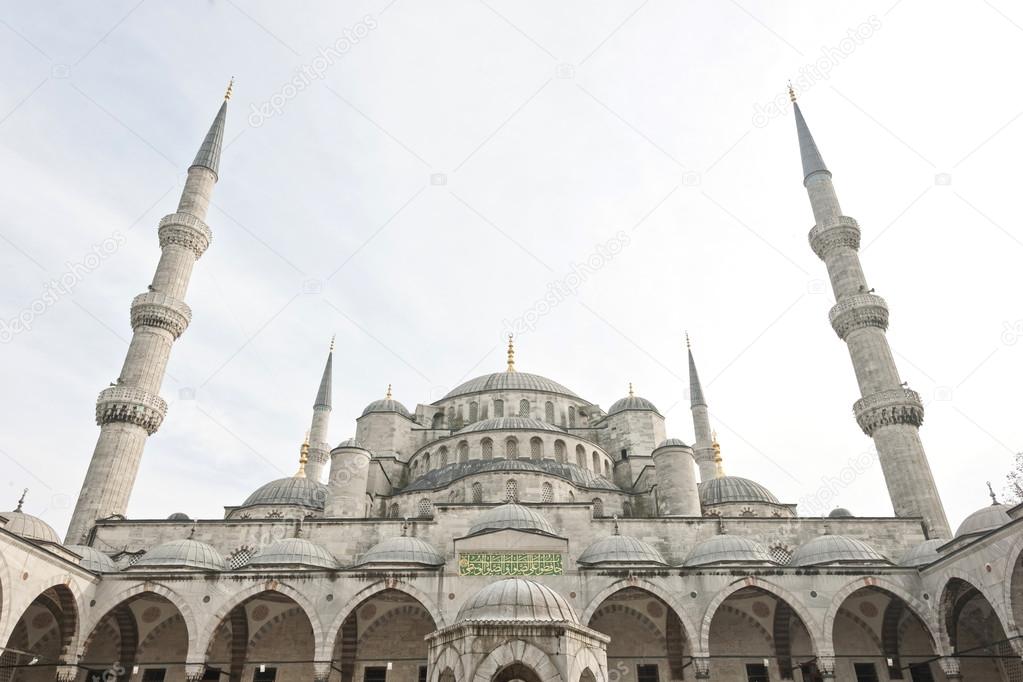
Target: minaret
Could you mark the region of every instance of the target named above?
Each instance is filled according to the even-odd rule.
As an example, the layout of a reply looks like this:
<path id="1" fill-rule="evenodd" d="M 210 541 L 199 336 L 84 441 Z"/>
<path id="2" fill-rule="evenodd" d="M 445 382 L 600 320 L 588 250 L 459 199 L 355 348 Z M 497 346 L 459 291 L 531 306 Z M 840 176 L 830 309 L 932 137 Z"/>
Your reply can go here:
<path id="1" fill-rule="evenodd" d="M 931 538 L 950 538 L 948 523 L 919 434 L 924 412 L 920 396 L 906 387 L 898 372 L 886 336 L 889 314 L 886 302 L 869 288 L 859 261 L 860 228 L 855 220 L 842 214 L 830 174 L 812 137 L 790 86 L 803 167 L 804 181 L 816 223 L 809 233 L 810 247 L 826 265 L 837 303 L 828 314 L 834 330 L 847 344 L 862 397 L 852 407 L 863 433 L 873 438 L 895 513 L 903 517 L 922 517 Z"/>
<path id="2" fill-rule="evenodd" d="M 690 398 L 695 437 L 695 442 L 693 447 L 694 457 L 699 469 L 701 483 L 716 478 L 716 469 L 714 461 L 714 451 L 712 445 L 712 433 L 710 425 L 708 408 L 697 371 L 689 337 L 687 332 L 686 343 L 688 356 L 690 387 Z"/>
<path id="3" fill-rule="evenodd" d="M 67 533 L 66 543 L 83 543 L 97 519 L 125 514 L 147 437 L 156 432 L 165 417 L 167 406 L 159 394 L 172 345 L 188 326 L 192 312 L 184 300 L 193 266 L 210 244 L 212 233 L 205 220 L 213 187 L 217 180 L 228 101 L 233 87 L 229 85 L 222 104 L 190 168 L 176 212 L 161 218 L 158 231 L 162 254 L 147 292 L 135 297 L 131 305 L 130 316 L 133 334 L 121 372 L 116 381 L 100 393 L 96 406 L 96 419 L 100 433 Z"/>
<path id="4" fill-rule="evenodd" d="M 306 476 L 315 482 L 323 482 L 324 472 L 327 468 L 330 457 L 330 447 L 327 440 L 330 415 L 332 410 L 332 358 L 336 339 L 332 338 L 328 355 L 314 403 L 312 420 L 309 432 L 309 445 L 308 462 L 305 469 Z"/>

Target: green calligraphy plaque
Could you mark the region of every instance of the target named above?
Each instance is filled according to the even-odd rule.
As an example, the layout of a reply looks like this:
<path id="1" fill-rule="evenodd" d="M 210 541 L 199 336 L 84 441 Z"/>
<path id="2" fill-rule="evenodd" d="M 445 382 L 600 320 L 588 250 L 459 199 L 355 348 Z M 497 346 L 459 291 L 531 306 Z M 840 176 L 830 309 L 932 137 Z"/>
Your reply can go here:
<path id="1" fill-rule="evenodd" d="M 460 576 L 534 576 L 563 575 L 563 565 L 561 553 L 514 552 L 472 552 L 459 554 L 458 567 Z"/>

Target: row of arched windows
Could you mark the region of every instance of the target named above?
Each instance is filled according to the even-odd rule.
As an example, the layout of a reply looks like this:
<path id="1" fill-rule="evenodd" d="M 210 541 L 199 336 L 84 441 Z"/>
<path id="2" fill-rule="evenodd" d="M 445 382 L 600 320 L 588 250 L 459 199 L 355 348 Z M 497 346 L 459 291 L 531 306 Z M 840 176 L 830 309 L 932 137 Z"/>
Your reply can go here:
<path id="1" fill-rule="evenodd" d="M 508 479 L 505 484 L 504 502 L 521 502 L 518 483 L 517 479 Z M 433 518 L 434 514 L 433 502 L 428 498 L 421 498 L 418 502 L 416 509 L 416 517 L 422 519 Z M 554 489 L 551 483 L 545 481 L 540 487 L 540 503 L 554 503 Z M 480 504 L 484 502 L 484 490 L 482 484 L 475 481 L 470 488 L 472 504 Z M 605 517 L 604 501 L 600 498 L 593 498 L 591 502 L 593 518 L 601 518 Z M 387 517 L 392 518 L 401 518 L 400 505 L 394 501 L 387 510 Z M 629 518 L 634 516 L 634 509 L 631 501 L 624 501 L 622 508 L 622 518 Z M 568 502 L 575 503 L 575 496 L 572 491 L 568 491 Z M 454 490 L 451 495 L 452 500 L 455 495 Z"/>
<path id="2" fill-rule="evenodd" d="M 448 406 L 445 411 L 439 411 L 432 417 L 432 428 L 439 429 L 457 429 L 469 424 L 489 418 L 487 403 L 480 403 L 472 400 L 468 405 L 468 419 L 466 419 L 463 405 L 453 406 Z M 557 423 L 556 408 L 555 403 L 551 401 L 544 401 L 543 406 L 543 420 L 551 424 Z M 567 412 L 567 420 L 563 411 L 560 425 L 575 428 L 577 411 L 575 406 L 569 405 Z M 529 400 L 521 399 L 518 404 L 518 409 L 513 415 L 521 417 L 532 417 L 532 406 Z M 493 399 L 493 417 L 498 418 L 505 417 L 505 401 L 501 399 Z"/>
<path id="3" fill-rule="evenodd" d="M 415 478 L 435 468 L 443 467 L 453 462 L 464 463 L 469 461 L 469 442 L 464 440 L 457 443 L 455 458 L 451 459 L 449 448 L 445 445 L 437 449 L 436 453 L 426 452 L 411 462 L 411 477 Z M 582 444 L 578 444 L 575 449 L 575 464 L 607 478 L 611 477 L 611 461 L 594 450 L 588 456 L 586 448 Z M 495 441 L 488 437 L 480 440 L 480 452 L 482 459 L 487 460 L 499 456 L 509 459 L 515 459 L 521 456 L 518 438 L 509 435 L 504 441 L 501 448 L 495 452 Z M 545 443 L 540 437 L 532 437 L 529 441 L 528 455 L 530 459 L 541 460 L 546 456 Z M 554 460 L 559 463 L 567 463 L 567 445 L 560 439 L 554 442 Z"/>

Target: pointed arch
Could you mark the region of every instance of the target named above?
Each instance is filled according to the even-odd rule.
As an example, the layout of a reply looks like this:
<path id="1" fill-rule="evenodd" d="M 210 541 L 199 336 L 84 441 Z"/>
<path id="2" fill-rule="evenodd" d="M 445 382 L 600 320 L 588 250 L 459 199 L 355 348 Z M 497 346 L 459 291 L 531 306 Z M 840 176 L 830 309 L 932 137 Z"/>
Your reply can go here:
<path id="1" fill-rule="evenodd" d="M 431 674 L 429 680 L 431 682 L 444 682 L 442 677 L 446 671 L 451 671 L 455 680 L 465 680 L 464 666 L 461 659 L 458 655 L 454 648 L 449 645 L 445 645 L 432 661 L 430 667 Z"/>
<path id="2" fill-rule="evenodd" d="M 891 581 L 878 576 L 862 576 L 848 582 L 834 594 L 826 612 L 822 623 L 821 640 L 822 649 L 827 652 L 834 652 L 834 625 L 837 614 L 848 597 L 863 589 L 876 589 L 902 600 L 923 626 L 937 652 L 940 640 L 940 627 L 936 620 L 934 611 L 902 587 Z"/>
<path id="3" fill-rule="evenodd" d="M 192 642 L 199 631 L 198 622 L 186 598 L 174 590 L 162 584 L 147 581 L 128 588 L 112 596 L 87 612 L 97 615 L 83 623 L 82 632 L 89 633 L 89 638 L 108 615 L 113 614 L 114 610 L 136 598 L 140 598 L 147 594 L 156 595 L 168 601 L 176 608 L 183 618 L 189 641 Z M 89 642 L 83 640 L 78 648 L 77 654 L 81 656 Z"/>
<path id="4" fill-rule="evenodd" d="M 526 667 L 540 679 L 546 682 L 564 682 L 563 677 L 548 654 L 534 645 L 523 640 L 517 639 L 505 643 L 492 650 L 481 662 L 477 667 L 472 678 L 472 682 L 490 682 L 498 672 L 516 664 Z"/>
<path id="5" fill-rule="evenodd" d="M 698 637 L 699 631 L 680 602 L 675 597 L 672 591 L 650 580 L 632 576 L 612 583 L 592 597 L 580 616 L 580 623 L 585 625 L 589 623 L 598 609 L 608 598 L 616 593 L 629 588 L 637 588 L 645 591 L 660 599 L 673 610 L 679 619 L 686 640 L 695 650 L 699 641 Z"/>

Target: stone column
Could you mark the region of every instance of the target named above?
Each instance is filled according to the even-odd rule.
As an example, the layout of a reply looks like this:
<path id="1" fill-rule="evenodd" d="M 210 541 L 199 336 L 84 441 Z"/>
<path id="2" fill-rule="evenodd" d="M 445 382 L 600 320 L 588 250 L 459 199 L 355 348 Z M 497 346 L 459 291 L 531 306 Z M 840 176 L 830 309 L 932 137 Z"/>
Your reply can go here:
<path id="1" fill-rule="evenodd" d="M 372 454 L 364 448 L 352 445 L 342 445 L 331 451 L 331 465 L 328 483 L 328 492 L 325 507 L 325 516 L 329 518 L 365 518 L 365 506 L 368 482 L 369 465 Z"/>

